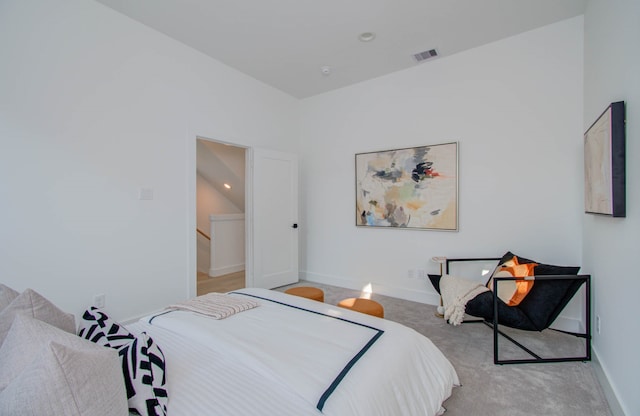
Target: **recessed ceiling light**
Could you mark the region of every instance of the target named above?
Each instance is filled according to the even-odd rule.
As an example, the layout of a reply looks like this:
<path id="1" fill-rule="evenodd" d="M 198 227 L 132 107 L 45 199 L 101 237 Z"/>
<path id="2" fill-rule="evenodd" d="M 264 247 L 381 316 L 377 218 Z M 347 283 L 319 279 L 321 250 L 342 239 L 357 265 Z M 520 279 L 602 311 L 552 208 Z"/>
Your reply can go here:
<path id="1" fill-rule="evenodd" d="M 369 42 L 373 40 L 376 36 L 377 35 L 373 32 L 362 32 L 358 37 L 359 40 L 363 42 Z"/>
<path id="2" fill-rule="evenodd" d="M 227 189 L 231 189 L 231 185 L 230 185 L 226 183 L 224 183 L 224 187 Z"/>

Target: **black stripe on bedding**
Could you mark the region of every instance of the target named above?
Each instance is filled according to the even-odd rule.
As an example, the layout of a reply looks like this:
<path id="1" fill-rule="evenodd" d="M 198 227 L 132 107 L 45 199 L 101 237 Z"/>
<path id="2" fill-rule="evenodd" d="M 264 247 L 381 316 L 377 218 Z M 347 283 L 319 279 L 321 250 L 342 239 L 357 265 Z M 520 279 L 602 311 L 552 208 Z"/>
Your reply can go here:
<path id="1" fill-rule="evenodd" d="M 148 323 L 151 324 L 153 320 L 157 317 L 173 312 L 175 312 L 175 310 L 171 309 L 173 310 L 168 310 L 157 314 L 153 316 L 149 319 Z"/>
<path id="2" fill-rule="evenodd" d="M 382 335 L 384 331 L 380 329 L 364 324 L 346 319 L 341 317 L 334 316 L 278 301 L 251 294 L 239 292 L 229 292 L 232 294 L 242 295 L 256 298 L 268 301 L 303 311 L 312 313 L 328 317 L 370 329 L 376 332 L 375 334 L 346 365 L 341 371 L 330 385 L 321 396 L 316 407 L 319 411 L 322 411 L 323 407 L 330 396 L 336 389 L 340 383 L 351 369 L 357 362 Z"/>
<path id="3" fill-rule="evenodd" d="M 376 330 L 378 331 L 374 336 L 348 363 L 334 380 L 329 387 L 323 394 L 320 399 L 316 407 L 318 410 L 322 411 L 323 408 L 326 401 L 333 392 L 338 386 L 338 385 L 356 363 L 366 352 L 380 337 L 385 331 L 380 330 Z"/>

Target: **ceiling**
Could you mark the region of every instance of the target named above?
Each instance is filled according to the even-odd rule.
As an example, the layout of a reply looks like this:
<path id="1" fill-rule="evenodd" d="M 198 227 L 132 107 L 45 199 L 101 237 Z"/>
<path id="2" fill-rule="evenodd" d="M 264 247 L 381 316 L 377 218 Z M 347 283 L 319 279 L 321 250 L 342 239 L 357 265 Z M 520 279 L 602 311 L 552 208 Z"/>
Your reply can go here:
<path id="1" fill-rule="evenodd" d="M 97 0 L 108 6 L 236 69 L 295 97 L 304 98 L 418 65 L 429 65 L 429 60 L 417 64 L 412 55 L 435 48 L 441 58 L 491 42 L 584 13 L 586 0 Z M 375 39 L 369 42 L 361 42 L 357 36 L 364 32 L 375 32 Z M 331 69 L 327 76 L 320 70 L 325 65 Z"/>
<path id="2" fill-rule="evenodd" d="M 223 196 L 241 212 L 245 212 L 245 149 L 240 147 L 232 146 L 207 140 L 198 139 L 196 146 L 196 170 L 208 183 L 212 187 L 221 195 Z M 225 187 L 226 184 L 230 185 L 230 188 Z"/>

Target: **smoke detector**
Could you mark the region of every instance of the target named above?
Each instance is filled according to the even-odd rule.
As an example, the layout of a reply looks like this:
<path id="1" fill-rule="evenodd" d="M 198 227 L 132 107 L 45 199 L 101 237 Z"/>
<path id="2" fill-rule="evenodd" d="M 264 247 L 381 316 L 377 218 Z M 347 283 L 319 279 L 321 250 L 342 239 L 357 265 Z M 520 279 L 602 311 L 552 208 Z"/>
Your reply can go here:
<path id="1" fill-rule="evenodd" d="M 328 66 L 324 65 L 326 66 L 321 66 L 320 71 L 321 69 L 321 73 L 325 76 L 329 76 L 331 74 L 332 70 L 330 66 Z"/>

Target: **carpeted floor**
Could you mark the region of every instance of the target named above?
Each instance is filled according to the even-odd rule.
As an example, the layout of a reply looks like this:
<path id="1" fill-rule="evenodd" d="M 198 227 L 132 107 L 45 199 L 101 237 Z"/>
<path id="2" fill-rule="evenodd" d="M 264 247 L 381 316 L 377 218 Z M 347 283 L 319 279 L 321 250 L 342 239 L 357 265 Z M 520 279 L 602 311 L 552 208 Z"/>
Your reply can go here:
<path id="1" fill-rule="evenodd" d="M 373 294 L 370 298 L 382 304 L 385 310 L 385 318 L 401 323 L 426 336 L 445 353 L 458 373 L 462 386 L 455 388 L 452 395 L 444 404 L 447 410 L 446 416 L 498 416 L 502 415 L 517 416 L 531 415 L 586 416 L 607 416 L 611 415 L 605 396 L 595 376 L 590 362 L 580 362 L 545 364 L 493 365 L 493 334 L 490 328 L 480 323 L 468 323 L 456 327 L 446 324 L 444 320 L 435 316 L 436 307 L 419 303 Z M 528 347 L 543 356 L 558 354 L 569 355 L 580 355 L 584 353 L 584 340 L 547 330 L 541 333 L 510 330 L 509 334 Z M 360 291 L 307 282 L 302 282 L 277 289 L 283 291 L 292 286 L 313 286 L 325 290 L 325 303 L 336 304 L 346 297 L 360 297 Z M 529 358 L 526 354 L 515 348 L 508 341 L 500 338 L 500 359 Z"/>

